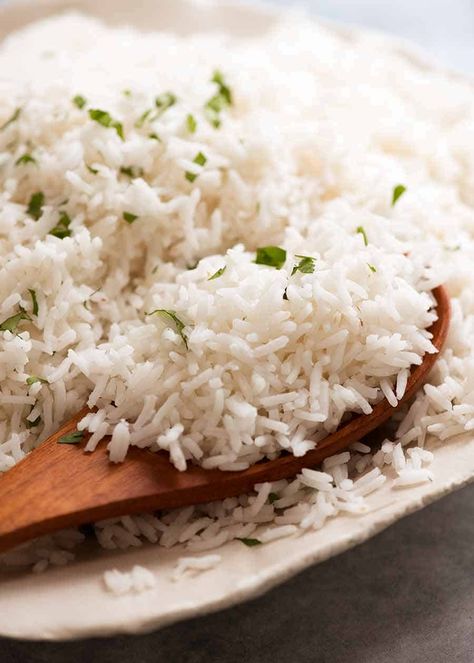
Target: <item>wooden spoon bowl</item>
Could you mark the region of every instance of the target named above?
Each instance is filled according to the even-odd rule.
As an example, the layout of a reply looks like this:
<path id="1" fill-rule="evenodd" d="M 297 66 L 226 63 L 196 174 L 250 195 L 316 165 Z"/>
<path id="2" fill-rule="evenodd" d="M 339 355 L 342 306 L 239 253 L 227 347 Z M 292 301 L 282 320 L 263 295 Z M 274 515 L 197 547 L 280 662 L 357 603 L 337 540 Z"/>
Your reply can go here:
<path id="1" fill-rule="evenodd" d="M 324 459 L 346 448 L 388 420 L 395 410 L 385 399 L 375 406 L 371 414 L 355 416 L 337 430 L 318 443 L 317 447 L 300 458 L 286 453 L 275 460 L 260 462 L 243 471 L 233 472 L 204 469 L 194 465 L 182 473 L 169 462 L 166 452 L 153 453 L 135 448 L 130 449 L 125 462 L 118 464 L 110 463 L 104 442 L 91 454 L 85 453 L 83 447 L 87 440 L 87 435 L 79 445 L 58 444 L 58 439 L 76 429 L 78 421 L 86 414 L 87 409 L 79 413 L 23 460 L 0 478 L 0 553 L 29 540 L 61 529 L 122 515 L 166 509 L 218 500 L 250 491 L 256 483 L 291 478 L 304 468 L 317 466 Z M 431 327 L 434 345 L 440 352 L 447 337 L 450 319 L 450 304 L 445 288 L 439 287 L 433 291 L 437 304 L 438 319 Z M 398 407 L 410 400 L 427 380 L 430 371 L 439 354 L 426 354 L 421 364 L 412 370 L 404 396 L 399 402 Z"/>

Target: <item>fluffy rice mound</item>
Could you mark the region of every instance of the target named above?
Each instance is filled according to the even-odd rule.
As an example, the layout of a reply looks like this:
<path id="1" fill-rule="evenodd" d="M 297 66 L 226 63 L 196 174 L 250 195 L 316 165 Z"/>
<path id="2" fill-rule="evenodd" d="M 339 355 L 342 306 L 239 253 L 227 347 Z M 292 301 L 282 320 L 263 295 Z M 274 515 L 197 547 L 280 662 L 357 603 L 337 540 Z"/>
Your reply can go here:
<path id="1" fill-rule="evenodd" d="M 371 37 L 349 40 L 306 22 L 282 24 L 260 40 L 237 41 L 217 34 L 189 38 L 112 29 L 79 15 L 66 15 L 28 28 L 6 40 L 0 54 L 0 471 L 6 471 L 86 404 L 93 410 L 78 427 L 91 433 L 86 449 L 91 450 L 108 434 L 111 461 L 123 461 L 130 446 L 165 449 L 181 471 L 190 463 L 237 470 L 287 450 L 301 457 L 352 412 L 368 412 L 384 397 L 394 406 L 404 393 L 409 370 L 433 349 L 427 330 L 435 318 L 431 289 L 445 282 L 453 298 L 454 320 L 448 345 L 427 386 L 401 421 L 396 439 L 373 456 L 364 444 L 326 463 L 324 472 L 308 472 L 295 481 L 257 487 L 257 494 L 214 505 L 97 525 L 98 537 L 104 547 L 138 545 L 143 538 L 167 545 L 187 541 L 191 550 L 208 550 L 234 537 L 245 538 L 263 522 L 272 523 L 262 541 L 317 526 L 341 510 L 364 511 L 364 496 L 386 481 L 381 466 L 394 467 L 402 486 L 429 479 L 430 452 L 423 448 L 427 434 L 445 439 L 474 427 L 473 279 L 474 177 L 474 96 L 471 86 L 412 64 Z M 38 561 L 29 549 L 22 560 Z"/>

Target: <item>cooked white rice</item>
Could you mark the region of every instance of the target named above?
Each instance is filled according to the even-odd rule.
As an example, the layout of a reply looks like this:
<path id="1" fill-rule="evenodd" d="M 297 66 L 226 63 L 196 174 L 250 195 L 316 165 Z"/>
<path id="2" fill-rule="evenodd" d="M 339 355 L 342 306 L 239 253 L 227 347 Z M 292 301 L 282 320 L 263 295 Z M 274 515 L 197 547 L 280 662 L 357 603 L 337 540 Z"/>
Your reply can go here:
<path id="1" fill-rule="evenodd" d="M 255 493 L 213 504 L 96 524 L 97 539 L 104 548 L 139 546 L 146 540 L 166 547 L 181 544 L 194 553 L 211 550 L 233 539 L 264 542 L 322 525 L 340 512 L 365 513 L 367 496 L 388 480 L 400 488 L 431 480 L 426 437 L 444 440 L 474 428 L 473 278 L 474 274 L 474 96 L 472 86 L 420 68 L 371 39 L 350 40 L 307 22 L 284 23 L 263 38 L 239 43 L 224 36 L 204 35 L 183 39 L 167 34 L 140 34 L 128 29 L 110 29 L 89 18 L 69 14 L 37 24 L 10 37 L 0 50 L 0 321 L 0 471 L 6 471 L 87 403 L 94 410 L 78 427 L 91 433 L 87 448 L 91 451 L 108 434 L 111 461 L 123 462 L 130 446 L 166 449 L 178 470 L 190 464 L 238 470 L 285 450 L 301 457 L 351 412 L 369 413 L 374 403 L 385 397 L 394 406 L 403 395 L 410 368 L 433 350 L 427 330 L 435 318 L 430 289 L 445 282 L 452 297 L 454 317 L 448 345 L 424 390 L 401 420 L 395 442 L 387 441 L 375 455 L 362 442 L 324 463 L 322 471 L 306 470 L 295 481 L 257 486 Z M 3 562 L 33 564 L 36 571 L 69 559 L 57 534 L 5 557 Z M 287 251 L 281 268 L 255 263 L 257 249 L 272 245 Z M 400 184 L 407 188 L 393 205 L 393 193 Z"/>

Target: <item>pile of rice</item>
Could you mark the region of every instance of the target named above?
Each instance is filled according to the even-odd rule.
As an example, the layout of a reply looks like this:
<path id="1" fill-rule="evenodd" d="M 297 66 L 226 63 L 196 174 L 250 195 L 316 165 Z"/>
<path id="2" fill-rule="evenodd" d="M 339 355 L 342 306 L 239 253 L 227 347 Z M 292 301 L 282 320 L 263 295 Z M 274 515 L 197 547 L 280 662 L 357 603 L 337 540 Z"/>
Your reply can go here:
<path id="1" fill-rule="evenodd" d="M 370 38 L 347 39 L 308 22 L 285 22 L 260 39 L 236 42 L 223 35 L 174 36 L 108 28 L 89 18 L 70 13 L 32 26 L 8 38 L 0 50 L 0 468 L 4 473 L 86 404 L 94 410 L 78 426 L 91 435 L 86 448 L 91 451 L 108 435 L 111 462 L 123 462 L 130 446 L 167 450 L 175 467 L 184 471 L 189 463 L 236 471 L 286 450 L 301 457 L 353 412 L 367 413 L 384 397 L 395 406 L 404 393 L 409 370 L 433 350 L 428 329 L 436 317 L 430 290 L 445 282 L 452 297 L 453 319 L 449 342 L 427 385 L 401 419 L 393 441 L 387 440 L 375 454 L 363 442 L 325 462 L 321 471 L 307 469 L 296 480 L 257 485 L 254 494 L 161 514 L 127 517 L 94 525 L 98 541 L 104 548 L 124 548 L 150 541 L 166 547 L 182 544 L 191 552 L 209 551 L 237 537 L 250 546 L 320 526 L 340 512 L 365 513 L 367 496 L 387 481 L 387 467 L 394 471 L 394 486 L 430 481 L 432 453 L 425 448 L 426 437 L 444 440 L 474 428 L 474 292 L 474 94 L 470 85 L 419 67 Z M 2 557 L 2 564 L 32 564 L 37 571 L 69 561 L 82 533 L 62 532 Z M 112 576 L 111 585 L 128 591 L 132 581 Z M 210 566 L 187 557 L 181 570 Z"/>

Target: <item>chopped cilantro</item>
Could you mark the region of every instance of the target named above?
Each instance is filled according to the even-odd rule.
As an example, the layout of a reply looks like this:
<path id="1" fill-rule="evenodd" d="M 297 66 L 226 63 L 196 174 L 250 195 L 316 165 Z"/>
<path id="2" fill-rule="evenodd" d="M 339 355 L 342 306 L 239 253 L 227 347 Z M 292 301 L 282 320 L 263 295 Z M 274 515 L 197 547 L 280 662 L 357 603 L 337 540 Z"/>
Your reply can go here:
<path id="1" fill-rule="evenodd" d="M 221 124 L 221 119 L 220 115 L 223 110 L 232 105 L 233 101 L 232 94 L 230 89 L 225 82 L 222 73 L 216 70 L 213 75 L 211 81 L 218 85 L 218 92 L 209 99 L 204 108 L 207 119 L 215 128 L 219 128 Z"/>
<path id="2" fill-rule="evenodd" d="M 87 169 L 91 174 L 96 175 L 97 175 L 99 171 L 98 170 L 88 165 L 87 164 Z"/>
<path id="3" fill-rule="evenodd" d="M 159 142 L 162 142 L 160 137 L 159 136 L 159 135 L 154 132 L 153 132 L 148 135 L 149 139 L 155 140 Z"/>
<path id="4" fill-rule="evenodd" d="M 113 119 L 109 113 L 103 110 L 99 109 L 89 109 L 89 117 L 94 121 L 106 128 L 111 128 L 115 130 L 120 138 L 124 141 L 123 125 L 119 122 Z"/>
<path id="5" fill-rule="evenodd" d="M 291 274 L 292 277 L 297 271 L 299 271 L 305 274 L 313 273 L 315 269 L 315 258 L 307 256 L 297 255 L 295 257 L 300 259 L 298 264 L 294 265 Z"/>
<path id="6" fill-rule="evenodd" d="M 77 431 L 77 430 L 73 432 L 60 437 L 57 444 L 76 444 L 80 443 L 84 435 L 84 431 Z"/>
<path id="7" fill-rule="evenodd" d="M 76 105 L 78 109 L 83 109 L 87 103 L 87 101 L 83 96 L 78 94 L 79 95 L 74 96 L 72 100 L 75 106 Z"/>
<path id="8" fill-rule="evenodd" d="M 2 125 L 0 127 L 0 131 L 4 130 L 18 119 L 21 113 L 22 110 L 19 106 L 13 113 L 11 117 Z"/>
<path id="9" fill-rule="evenodd" d="M 259 540 L 254 538 L 236 537 L 236 539 L 240 541 L 245 545 L 249 547 L 253 547 L 259 545 L 263 543 Z"/>
<path id="10" fill-rule="evenodd" d="M 42 213 L 42 209 L 44 204 L 45 198 L 43 192 L 35 192 L 31 197 L 27 208 L 27 212 L 33 219 L 37 220 L 41 217 Z"/>
<path id="11" fill-rule="evenodd" d="M 144 124 L 150 115 L 153 109 L 149 109 L 145 111 L 135 123 L 135 128 L 139 128 L 143 127 Z"/>
<path id="12" fill-rule="evenodd" d="M 257 249 L 256 254 L 256 258 L 255 263 L 257 264 L 270 266 L 279 269 L 283 266 L 286 260 L 286 250 L 276 246 L 265 246 Z"/>
<path id="13" fill-rule="evenodd" d="M 269 495 L 269 500 L 270 504 L 272 504 L 279 499 L 279 497 L 276 493 L 272 492 Z"/>
<path id="14" fill-rule="evenodd" d="M 186 120 L 186 126 L 189 133 L 195 133 L 195 132 L 197 128 L 197 122 L 195 118 L 192 114 L 188 114 Z"/>
<path id="15" fill-rule="evenodd" d="M 138 217 L 138 216 L 132 213 L 128 212 L 124 212 L 123 214 L 123 218 L 128 224 L 132 224 Z"/>
<path id="16" fill-rule="evenodd" d="M 30 386 L 36 383 L 49 384 L 48 380 L 38 376 L 32 375 L 27 378 L 26 383 L 29 387 Z"/>
<path id="17" fill-rule="evenodd" d="M 225 265 L 219 269 L 211 276 L 206 280 L 210 281 L 219 278 L 225 271 L 227 266 Z"/>
<path id="18" fill-rule="evenodd" d="M 69 227 L 71 223 L 71 220 L 68 214 L 63 210 L 60 214 L 59 220 L 56 226 L 49 231 L 49 234 L 54 236 L 59 239 L 63 239 L 71 236 L 71 231 Z"/>
<path id="19" fill-rule="evenodd" d="M 377 270 L 374 265 L 373 265 L 369 263 L 367 263 L 368 266 L 370 270 L 374 273 L 376 273 Z"/>
<path id="20" fill-rule="evenodd" d="M 157 314 L 161 316 L 164 321 L 168 323 L 173 322 L 177 332 L 183 340 L 186 349 L 188 349 L 187 335 L 185 334 L 184 330 L 186 326 L 177 316 L 175 311 L 162 309 L 157 309 L 146 315 L 152 315 Z"/>
<path id="21" fill-rule="evenodd" d="M 405 193 L 406 189 L 405 185 L 399 184 L 398 185 L 394 187 L 392 197 L 392 207 L 393 207 L 401 196 Z"/>
<path id="22" fill-rule="evenodd" d="M 29 292 L 32 300 L 32 311 L 35 316 L 39 315 L 38 314 L 39 308 L 37 300 L 37 298 L 35 290 L 29 288 Z"/>
<path id="23" fill-rule="evenodd" d="M 20 312 L 10 317 L 3 321 L 0 325 L 0 332 L 10 331 L 11 333 L 16 334 L 18 327 L 21 322 L 26 320 L 30 321 L 31 319 L 24 309 L 20 307 Z"/>
<path id="24" fill-rule="evenodd" d="M 365 246 L 368 246 L 368 240 L 367 235 L 365 230 L 362 226 L 358 226 L 356 231 L 357 233 L 362 235 Z"/>
<path id="25" fill-rule="evenodd" d="M 29 154 L 25 153 L 20 157 L 16 160 L 15 165 L 25 165 L 29 163 L 37 164 L 37 160 Z"/>
<path id="26" fill-rule="evenodd" d="M 167 92 L 160 95 L 155 98 L 155 106 L 160 110 L 157 114 L 154 119 L 162 114 L 169 108 L 175 104 L 178 98 L 171 92 Z"/>
<path id="27" fill-rule="evenodd" d="M 207 161 L 207 157 L 201 152 L 199 152 L 193 160 L 193 164 L 194 163 L 200 166 L 204 166 L 205 165 Z M 186 171 L 185 176 L 187 180 L 191 183 L 195 181 L 198 176 L 198 174 L 188 171 Z"/>

